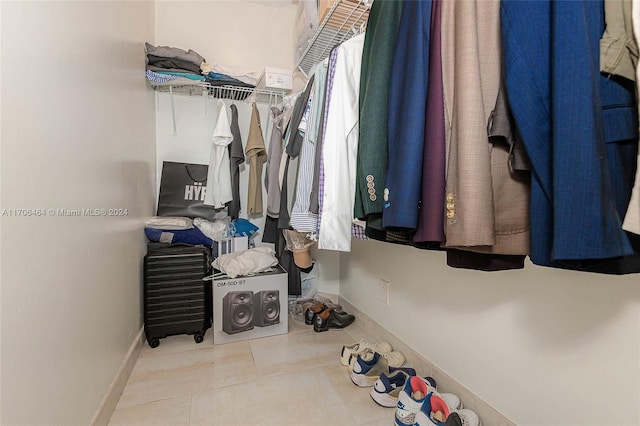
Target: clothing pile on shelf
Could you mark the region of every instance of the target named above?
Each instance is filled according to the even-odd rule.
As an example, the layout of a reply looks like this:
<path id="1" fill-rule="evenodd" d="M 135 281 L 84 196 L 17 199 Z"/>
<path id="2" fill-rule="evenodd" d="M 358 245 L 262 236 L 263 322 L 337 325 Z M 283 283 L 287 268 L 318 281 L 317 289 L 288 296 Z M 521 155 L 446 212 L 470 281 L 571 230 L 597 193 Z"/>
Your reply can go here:
<path id="1" fill-rule="evenodd" d="M 605 7 L 608 0 L 560 2 L 516 1 L 483 1 L 452 2 L 432 1 L 373 2 L 365 32 L 338 45 L 326 60 L 315 65 L 305 89 L 297 99 L 288 128 L 279 123 L 281 111 L 274 109 L 274 141 L 286 133 L 284 145 L 269 146 L 276 159 L 281 148 L 298 166 L 294 201 L 275 199 L 268 211 L 272 226 L 305 232 L 322 249 L 350 251 L 352 236 L 446 252 L 448 266 L 491 271 L 523 268 L 526 255 L 537 265 L 612 274 L 640 273 L 640 174 L 637 167 L 638 145 L 638 114 L 636 94 L 637 49 L 631 29 L 631 1 L 616 7 Z M 522 57 L 521 51 L 540 51 L 540 55 Z M 292 206 L 273 217 L 285 203 Z"/>
<path id="2" fill-rule="evenodd" d="M 395 409 L 394 424 L 400 426 L 433 426 L 480 426 L 480 419 L 474 411 L 464 408 L 459 396 L 451 393 L 442 393 L 437 390 L 436 380 L 431 377 L 420 377 L 414 368 L 404 366 L 405 356 L 399 351 L 393 351 L 392 346 L 386 342 L 371 343 L 362 339 L 352 344 L 343 346 L 340 355 L 340 361 L 348 370 L 351 381 L 356 385 L 362 387 L 372 387 L 370 395 L 374 402 L 383 407 Z"/>
<path id="3" fill-rule="evenodd" d="M 150 242 L 185 245 L 204 246 L 213 250 L 212 254 L 214 258 L 232 251 L 229 241 L 238 238 L 246 238 L 246 249 L 254 245 L 251 240 L 260 229 L 248 220 L 240 218 L 233 220 L 217 220 L 211 221 L 199 218 L 160 216 L 155 216 L 146 219 L 144 223 L 144 231 L 147 238 Z"/>
<path id="4" fill-rule="evenodd" d="M 202 86 L 202 83 L 206 83 L 210 86 L 220 86 L 251 89 L 255 88 L 257 73 L 239 70 L 214 64 L 208 64 L 200 54 L 192 50 L 185 50 L 178 48 L 166 46 L 154 46 L 149 43 L 145 43 L 147 61 L 146 70 L 146 76 L 151 85 L 156 86 Z M 241 100 L 252 92 L 248 89 L 241 99 L 234 97 L 234 99 Z"/>

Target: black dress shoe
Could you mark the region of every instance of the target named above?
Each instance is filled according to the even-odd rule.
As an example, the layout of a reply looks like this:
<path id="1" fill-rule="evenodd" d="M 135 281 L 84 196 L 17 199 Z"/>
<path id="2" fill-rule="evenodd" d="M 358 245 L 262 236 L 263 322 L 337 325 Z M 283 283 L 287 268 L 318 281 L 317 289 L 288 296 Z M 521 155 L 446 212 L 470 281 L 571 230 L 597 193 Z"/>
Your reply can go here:
<path id="1" fill-rule="evenodd" d="M 355 316 L 341 311 L 337 311 L 334 309 L 326 309 L 316 315 L 313 323 L 315 332 L 319 332 L 326 331 L 330 329 L 341 329 L 346 327 L 355 321 Z"/>
<path id="2" fill-rule="evenodd" d="M 305 324 L 311 325 L 314 324 L 314 321 L 317 314 L 329 308 L 323 303 L 319 303 L 308 308 L 305 312 Z"/>

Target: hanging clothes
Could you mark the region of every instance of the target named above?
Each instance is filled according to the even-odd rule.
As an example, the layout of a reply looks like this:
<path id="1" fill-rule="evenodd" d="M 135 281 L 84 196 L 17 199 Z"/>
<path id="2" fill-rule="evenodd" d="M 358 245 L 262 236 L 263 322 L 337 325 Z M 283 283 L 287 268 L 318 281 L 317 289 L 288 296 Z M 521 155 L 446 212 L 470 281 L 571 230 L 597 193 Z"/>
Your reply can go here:
<path id="1" fill-rule="evenodd" d="M 606 273 L 640 272 L 640 258 L 634 255 L 634 245 L 640 253 L 640 245 L 623 231 L 621 216 L 628 206 L 637 153 L 638 124 L 637 107 L 632 82 L 611 78 L 600 73 L 599 60 L 600 37 L 604 30 L 603 1 L 576 0 L 556 2 L 524 1 L 502 1 L 501 10 L 505 77 L 509 102 L 519 131 L 532 163 L 531 214 L 531 259 L 535 264 Z M 522 55 L 523 51 L 536 52 L 536 55 Z"/>
<path id="2" fill-rule="evenodd" d="M 605 29 L 600 41 L 600 71 L 606 74 L 621 76 L 635 82 L 636 67 L 638 62 L 638 46 L 634 37 L 633 31 L 632 12 L 632 0 L 604 0 L 604 15 L 606 23 Z"/>
<path id="3" fill-rule="evenodd" d="M 302 148 L 303 140 L 303 136 L 299 130 L 302 121 L 305 115 L 314 83 L 314 75 L 309 80 L 302 95 L 296 101 L 291 120 L 289 124 L 289 135 L 285 150 L 281 167 L 283 171 L 281 183 L 281 196 L 280 211 L 278 225 L 278 229 L 290 229 L 290 209 L 291 209 L 288 183 L 289 179 L 290 167 L 292 160 L 296 160 L 296 165 Z M 297 166 L 292 169 L 297 172 Z"/>
<path id="4" fill-rule="evenodd" d="M 240 174 L 239 167 L 245 160 L 242 141 L 238 121 L 238 113 L 236 105 L 233 104 L 230 106 L 232 115 L 230 130 L 233 136 L 233 140 L 229 145 L 229 149 L 231 172 L 232 200 L 228 206 L 228 216 L 233 220 L 237 219 L 241 210 L 240 192 L 239 189 Z"/>
<path id="5" fill-rule="evenodd" d="M 494 212 L 496 243 L 491 246 L 464 247 L 464 250 L 447 249 L 447 265 L 452 267 L 488 271 L 519 269 L 524 267 L 525 254 L 529 249 L 529 213 L 530 167 L 525 151 L 518 146 L 522 143 L 515 138 L 515 126 L 504 93 L 502 83 L 496 105 L 490 117 L 488 133 L 490 145 L 492 185 L 494 201 Z"/>
<path id="6" fill-rule="evenodd" d="M 204 204 L 211 205 L 215 208 L 223 208 L 225 204 L 232 200 L 233 196 L 231 184 L 231 178 L 229 152 L 227 146 L 233 141 L 233 135 L 231 131 L 225 104 L 222 100 L 218 99 L 217 103 L 218 115 L 212 137 L 210 159 L 208 168 L 207 185 Z"/>
<path id="7" fill-rule="evenodd" d="M 388 228 L 403 228 L 414 231 L 418 224 L 418 213 L 421 190 L 422 169 L 425 127 L 425 114 L 428 76 L 429 48 L 432 1 L 407 1 L 402 4 L 401 19 L 397 36 L 392 65 L 388 110 L 388 160 L 387 175 L 383 195 L 384 202 L 383 217 L 383 227 Z"/>
<path id="8" fill-rule="evenodd" d="M 267 157 L 260 121 L 260 117 L 255 102 L 252 105 L 252 112 L 249 133 L 245 153 L 249 160 L 250 165 L 247 210 L 249 215 L 254 214 L 262 213 L 263 207 L 261 179 L 263 166 L 266 161 Z"/>
<path id="9" fill-rule="evenodd" d="M 269 144 L 265 177 L 265 187 L 267 194 L 267 215 L 277 219 L 280 206 L 280 192 L 281 190 L 278 177 L 280 160 L 283 152 L 283 137 L 285 121 L 284 113 L 284 109 L 280 109 L 275 106 L 271 106 L 271 117 L 273 125 Z"/>
<path id="10" fill-rule="evenodd" d="M 429 248 L 439 247 L 444 238 L 445 178 L 446 154 L 445 115 L 441 43 L 442 27 L 442 0 L 433 0 L 431 14 L 431 20 L 429 54 L 429 79 L 427 85 L 423 158 L 420 206 L 417 229 L 413 239 L 414 245 Z"/>
<path id="11" fill-rule="evenodd" d="M 371 7 L 368 20 L 363 49 L 360 81 L 359 104 L 359 138 L 356 175 L 356 191 L 354 209 L 354 217 L 365 220 L 367 228 L 378 232 L 372 232 L 373 238 L 385 240 L 385 234 L 382 227 L 383 198 L 382 193 L 386 179 L 388 160 L 388 113 L 389 89 L 392 76 L 391 68 L 403 3 L 399 0 L 390 1 L 375 1 Z"/>
<path id="12" fill-rule="evenodd" d="M 326 73 L 324 81 L 319 82 L 323 88 L 322 95 L 318 108 L 319 116 L 317 122 L 317 135 L 315 145 L 315 155 L 313 167 L 313 177 L 311 191 L 309 198 L 309 211 L 316 215 L 316 228 L 314 233 L 317 235 L 319 231 L 318 224 L 320 220 L 320 206 L 319 202 L 322 150 L 326 119 L 327 101 L 329 92 L 330 68 L 330 59 L 326 58 Z"/>
<path id="13" fill-rule="evenodd" d="M 526 255 L 529 251 L 529 198 L 528 173 L 513 170 L 510 164 L 510 152 L 513 144 L 507 106 L 504 97 L 500 97 L 501 77 L 500 1 L 496 0 L 471 0 L 463 2 L 444 2 L 443 7 L 443 68 L 446 115 L 447 158 L 445 212 L 444 217 L 446 240 L 443 247 L 502 255 Z"/>
<path id="14" fill-rule="evenodd" d="M 313 75 L 307 85 L 304 91 L 297 99 L 295 103 L 287 131 L 288 135 L 285 150 L 283 154 L 282 169 L 281 192 L 279 214 L 277 221 L 277 241 L 276 246 L 279 253 L 280 264 L 288 271 L 288 292 L 292 295 L 300 295 L 302 291 L 300 269 L 295 263 L 293 253 L 287 249 L 283 231 L 290 229 L 289 182 L 290 165 L 293 165 L 292 170 L 296 170 L 298 156 L 299 156 L 303 139 L 298 129 L 303 118 L 313 84 Z"/>
<path id="15" fill-rule="evenodd" d="M 326 127 L 322 154 L 324 158 L 324 194 L 322 220 L 318 241 L 319 248 L 350 252 L 355 190 L 356 164 L 358 141 L 358 115 L 359 81 L 364 40 L 364 34 L 360 34 L 342 43 L 336 48 L 337 54 L 332 93 L 332 105 L 327 112 Z"/>
<path id="16" fill-rule="evenodd" d="M 462 2 L 443 2 L 443 71 L 447 127 L 446 216 L 446 247 L 487 246 L 495 245 L 494 218 L 494 201 L 491 183 L 491 161 L 487 129 L 489 117 L 496 104 L 500 81 L 499 1 L 491 0 L 479 4 L 474 0 Z"/>
<path id="17" fill-rule="evenodd" d="M 321 117 L 323 96 L 326 82 L 327 70 L 327 64 L 320 62 L 314 66 L 311 71 L 313 78 L 313 86 L 309 101 L 305 131 L 299 161 L 294 204 L 292 208 L 290 223 L 291 227 L 297 231 L 315 234 L 317 227 L 317 214 L 310 211 L 310 202 L 313 183 L 314 163 L 315 163 L 319 124 Z"/>
<path id="18" fill-rule="evenodd" d="M 636 175 L 631 197 L 628 206 L 624 219 L 623 228 L 627 231 L 635 234 L 640 235 L 640 150 L 636 164 Z M 640 0 L 633 0 L 632 5 L 632 15 L 638 19 L 633 19 L 633 28 L 636 40 L 640 42 Z M 636 80 L 636 94 L 640 93 L 640 67 L 638 63 L 636 63 Z M 640 97 L 638 100 L 639 104 L 638 108 L 640 113 Z"/>
<path id="19" fill-rule="evenodd" d="M 331 96 L 333 88 L 334 77 L 335 73 L 337 56 L 337 50 L 335 47 L 329 55 L 327 80 L 326 87 L 324 113 L 320 128 L 321 132 L 319 139 L 319 146 L 324 152 L 324 141 L 326 134 L 327 117 L 326 117 L 331 105 Z M 318 228 L 316 232 L 319 236 L 320 232 L 320 226 L 322 222 L 323 209 L 324 205 L 324 182 L 325 180 L 324 157 L 321 152 L 319 160 L 318 175 Z"/>

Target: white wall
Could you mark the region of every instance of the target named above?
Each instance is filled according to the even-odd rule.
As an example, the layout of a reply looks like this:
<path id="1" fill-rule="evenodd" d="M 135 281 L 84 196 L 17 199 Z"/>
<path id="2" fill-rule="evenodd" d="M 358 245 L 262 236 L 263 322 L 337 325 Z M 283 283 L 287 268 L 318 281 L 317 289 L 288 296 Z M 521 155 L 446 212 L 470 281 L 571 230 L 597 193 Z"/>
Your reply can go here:
<path id="1" fill-rule="evenodd" d="M 155 12 L 156 44 L 195 50 L 203 56 L 209 63 L 260 71 L 266 66 L 294 70 L 293 29 L 297 8 L 293 0 L 287 1 L 269 1 L 216 0 L 195 2 L 171 1 L 156 1 Z"/>
<path id="2" fill-rule="evenodd" d="M 2 293 L 2 425 L 89 425 L 141 327 L 141 260 L 146 248 L 141 219 L 152 214 L 155 171 L 154 97 L 144 81 L 144 41 L 153 39 L 153 4 L 149 2 L 2 2 L 1 31 L 2 42 L 1 209 L 128 209 L 125 217 L 53 217 L 49 211 L 46 217 L 1 217 Z"/>
<path id="3" fill-rule="evenodd" d="M 397 246 L 376 241 L 353 241 L 353 253 L 341 255 L 341 295 L 492 406 L 520 425 L 640 425 L 640 279 L 639 275 L 611 276 L 545 268 L 528 263 L 523 271 L 481 272 L 447 267 L 445 253 L 422 251 L 411 247 Z M 390 281 L 390 307 L 379 301 L 375 287 L 380 278 Z"/>

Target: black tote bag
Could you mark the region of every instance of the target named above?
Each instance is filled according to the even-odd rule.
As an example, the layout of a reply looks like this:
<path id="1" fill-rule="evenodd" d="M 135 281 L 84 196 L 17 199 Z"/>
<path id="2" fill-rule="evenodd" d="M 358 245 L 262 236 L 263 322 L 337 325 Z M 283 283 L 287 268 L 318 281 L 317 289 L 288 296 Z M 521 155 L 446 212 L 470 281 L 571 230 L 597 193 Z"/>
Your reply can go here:
<path id="1" fill-rule="evenodd" d="M 213 220 L 216 212 L 213 206 L 204 204 L 207 182 L 208 165 L 171 162 L 163 162 L 158 204 L 157 216 L 177 216 Z"/>

